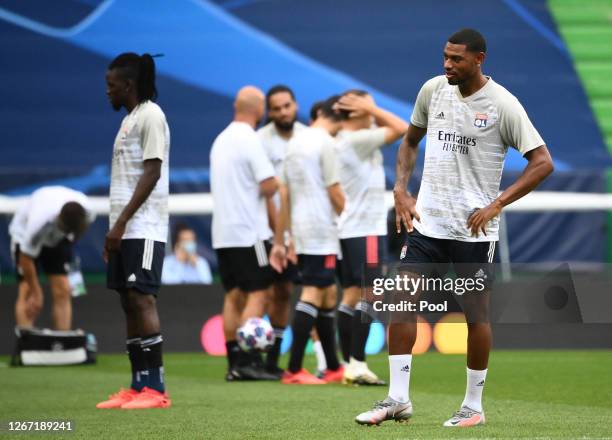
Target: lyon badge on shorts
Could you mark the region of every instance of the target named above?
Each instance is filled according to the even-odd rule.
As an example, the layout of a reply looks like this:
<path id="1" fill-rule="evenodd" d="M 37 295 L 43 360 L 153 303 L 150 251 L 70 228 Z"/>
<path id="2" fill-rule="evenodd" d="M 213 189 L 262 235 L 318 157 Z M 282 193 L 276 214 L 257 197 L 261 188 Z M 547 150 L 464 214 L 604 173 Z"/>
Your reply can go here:
<path id="1" fill-rule="evenodd" d="M 474 126 L 478 128 L 485 128 L 487 125 L 488 114 L 479 113 L 476 113 L 475 115 Z"/>

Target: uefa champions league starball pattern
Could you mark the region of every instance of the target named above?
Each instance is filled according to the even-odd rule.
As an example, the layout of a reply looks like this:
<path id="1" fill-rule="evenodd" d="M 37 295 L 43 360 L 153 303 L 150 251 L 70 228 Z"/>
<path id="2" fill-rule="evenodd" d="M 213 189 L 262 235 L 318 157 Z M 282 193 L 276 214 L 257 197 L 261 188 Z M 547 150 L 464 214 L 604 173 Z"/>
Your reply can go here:
<path id="1" fill-rule="evenodd" d="M 261 318 L 255 317 L 248 319 L 237 331 L 237 341 L 242 350 L 249 352 L 253 351 L 265 352 L 274 344 L 274 334 L 273 329 L 269 322 Z"/>

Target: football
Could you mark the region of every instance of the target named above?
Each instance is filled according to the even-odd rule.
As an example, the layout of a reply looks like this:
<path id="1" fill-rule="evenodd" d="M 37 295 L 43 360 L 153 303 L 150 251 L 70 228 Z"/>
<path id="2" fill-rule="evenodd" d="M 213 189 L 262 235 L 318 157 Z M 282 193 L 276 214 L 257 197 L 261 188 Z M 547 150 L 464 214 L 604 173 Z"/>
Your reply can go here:
<path id="1" fill-rule="evenodd" d="M 242 350 L 247 352 L 254 351 L 265 352 L 274 344 L 274 334 L 273 329 L 269 322 L 259 317 L 254 317 L 248 319 L 237 331 L 237 341 Z"/>

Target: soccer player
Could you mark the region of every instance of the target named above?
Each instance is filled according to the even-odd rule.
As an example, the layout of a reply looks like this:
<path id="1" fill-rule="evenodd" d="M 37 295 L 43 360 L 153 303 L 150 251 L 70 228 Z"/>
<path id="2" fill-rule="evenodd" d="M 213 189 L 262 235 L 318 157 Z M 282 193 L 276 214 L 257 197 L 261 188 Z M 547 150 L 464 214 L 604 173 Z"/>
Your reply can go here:
<path id="1" fill-rule="evenodd" d="M 282 178 L 284 184 L 281 191 L 281 213 L 275 233 L 275 239 L 272 254 L 273 266 L 278 272 L 286 266 L 284 234 L 289 224 L 295 246 L 303 289 L 295 310 L 292 327 L 293 339 L 288 369 L 281 380 L 286 384 L 321 384 L 341 381 L 343 370 L 337 359 L 335 343 L 334 309 L 337 301 L 335 279 L 336 258 L 339 251 L 336 218 L 344 209 L 344 196 L 340 186 L 335 156 L 333 135 L 340 129 L 340 115 L 332 109 L 338 98 L 334 96 L 325 102 L 320 111 L 320 115 L 311 126 L 293 137 L 288 145 Z M 305 347 L 313 326 L 315 326 L 325 353 L 328 368 L 321 380 L 302 368 Z"/>
<path id="2" fill-rule="evenodd" d="M 273 282 L 273 275 L 268 258 L 270 246 L 267 242 L 273 235 L 268 224 L 267 200 L 272 198 L 278 189 L 278 184 L 272 164 L 268 158 L 255 129 L 265 113 L 265 98 L 262 91 L 252 86 L 246 86 L 239 90 L 234 103 L 234 119 L 215 139 L 210 154 L 211 188 L 214 204 L 212 226 L 212 244 L 217 253 L 220 274 L 225 293 L 223 315 L 228 364 L 227 380 L 278 380 L 278 377 L 265 371 L 258 356 L 241 352 L 236 339 L 236 332 L 240 325 L 250 317 L 263 317 L 270 289 Z"/>
<path id="3" fill-rule="evenodd" d="M 394 190 L 397 231 L 404 225 L 408 232 L 406 253 L 401 262 L 411 265 L 423 263 L 453 263 L 458 277 L 493 276 L 491 265 L 498 236 L 499 215 L 504 207 L 530 192 L 553 171 L 552 159 L 544 142 L 530 121 L 524 109 L 514 96 L 490 77 L 482 74 L 482 67 L 486 54 L 486 44 L 482 35 L 473 29 L 464 29 L 450 36 L 444 48 L 444 76 L 434 77 L 425 83 L 418 94 L 408 131 L 398 151 L 397 178 Z M 386 420 L 404 421 L 410 418 L 413 410 L 409 397 L 409 385 L 412 357 L 411 352 L 416 336 L 416 322 L 391 323 L 389 327 L 389 352 L 390 382 L 388 398 L 376 403 L 373 409 L 358 415 L 356 421 L 362 424 L 378 424 Z M 491 343 L 491 329 L 487 319 L 468 319 L 467 382 L 465 397 L 458 411 L 443 424 L 448 427 L 481 425 L 485 422 L 482 400 Z M 516 148 L 528 161 L 522 175 L 500 195 L 499 188 L 505 154 L 509 146 Z M 419 142 L 426 134 L 427 138 L 423 176 L 417 201 L 405 190 L 415 163 Z M 464 305 L 487 311 L 488 294 L 466 296 Z M 471 266 L 471 273 L 464 269 Z"/>
<path id="4" fill-rule="evenodd" d="M 268 90 L 266 97 L 267 110 L 269 122 L 257 131 L 267 155 L 274 167 L 276 176 L 281 176 L 287 144 L 292 137 L 307 127 L 296 119 L 298 108 L 293 91 L 285 85 L 276 85 Z M 278 365 L 278 361 L 283 335 L 289 319 L 290 297 L 297 274 L 297 268 L 293 263 L 289 263 L 287 267 L 280 273 L 274 271 L 274 280 L 267 312 L 274 330 L 275 338 L 274 344 L 267 354 L 266 369 L 269 373 L 277 375 L 280 380 L 283 371 Z M 280 206 L 280 198 L 277 193 L 274 198 L 268 200 L 268 211 L 272 229 L 274 229 L 274 221 L 277 217 Z M 286 245 L 292 245 L 287 240 Z"/>
<path id="5" fill-rule="evenodd" d="M 104 247 L 104 257 L 107 262 L 107 287 L 118 292 L 127 323 L 127 349 L 132 371 L 131 387 L 114 394 L 107 400 L 98 404 L 98 408 L 144 409 L 149 408 L 167 408 L 172 404 L 165 390 L 164 371 L 162 356 L 162 337 L 155 295 L 159 292 L 168 227 L 169 161 L 170 134 L 164 113 L 156 103 L 155 66 L 153 58 L 148 54 L 122 53 L 111 62 L 106 73 L 107 95 L 114 110 L 118 111 L 123 108 L 127 111 L 115 139 L 111 170 L 109 231 L 106 236 Z"/>
<path id="6" fill-rule="evenodd" d="M 348 364 L 344 372 L 344 382 L 376 385 L 384 384 L 367 366 L 365 359 L 365 347 L 371 323 L 375 317 L 371 303 L 360 292 L 366 264 L 376 265 L 384 263 L 386 252 L 387 212 L 384 201 L 385 177 L 381 148 L 398 140 L 407 131 L 408 123 L 396 115 L 377 106 L 372 97 L 364 91 L 355 90 L 344 93 L 337 107 L 348 115 L 342 122 L 342 130 L 337 133 L 336 149 L 339 165 L 341 185 L 346 195 L 346 206 L 339 223 L 339 235 L 341 244 L 340 277 L 343 290 L 342 299 L 337 312 L 339 337 L 343 358 Z"/>
<path id="7" fill-rule="evenodd" d="M 70 330 L 72 321 L 71 287 L 68 278 L 68 269 L 73 257 L 73 244 L 83 233 L 95 217 L 91 209 L 87 198 L 83 193 L 60 186 L 48 186 L 36 190 L 16 212 L 9 226 L 9 234 L 11 238 L 11 247 L 17 271 L 18 295 L 15 307 L 16 326 L 24 328 L 32 328 L 43 306 L 43 293 L 38 278 L 37 265 L 41 267 L 47 276 L 50 284 L 53 301 L 53 324 L 55 330 Z"/>

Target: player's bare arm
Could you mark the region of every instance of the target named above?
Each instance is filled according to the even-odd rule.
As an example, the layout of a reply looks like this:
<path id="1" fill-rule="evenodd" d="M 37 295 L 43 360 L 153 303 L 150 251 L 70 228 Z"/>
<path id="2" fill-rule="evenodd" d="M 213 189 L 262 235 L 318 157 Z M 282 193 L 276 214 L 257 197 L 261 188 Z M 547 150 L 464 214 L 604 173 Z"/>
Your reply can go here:
<path id="1" fill-rule="evenodd" d="M 289 193 L 286 185 L 281 184 L 279 189 L 280 201 L 280 207 L 278 211 L 275 223 L 276 223 L 276 227 L 274 230 L 274 242 L 269 256 L 270 264 L 273 269 L 280 273 L 287 267 L 287 262 L 288 258 L 293 264 L 298 263 L 294 253 L 289 253 L 285 245 L 285 233 L 289 228 L 290 222 Z"/>
<path id="2" fill-rule="evenodd" d="M 470 216 L 467 225 L 473 236 L 477 236 L 481 231 L 486 235 L 485 231 L 486 225 L 489 221 L 499 215 L 504 207 L 521 198 L 533 190 L 548 176 L 552 173 L 554 169 L 552 159 L 546 145 L 543 145 L 530 151 L 525 154 L 528 163 L 523 172 L 515 182 L 499 195 L 499 197 L 486 207 L 480 209 Z"/>
<path id="3" fill-rule="evenodd" d="M 121 242 L 127 223 L 150 195 L 161 175 L 161 169 L 162 161 L 158 159 L 148 159 L 143 162 L 144 166 L 143 173 L 138 182 L 132 197 L 119 216 L 116 222 L 107 234 L 104 247 L 106 261 L 107 252 L 119 250 Z"/>
<path id="4" fill-rule="evenodd" d="M 327 187 L 327 191 L 333 208 L 337 215 L 340 215 L 344 209 L 345 203 L 345 196 L 343 191 L 339 183 L 334 184 Z"/>
<path id="5" fill-rule="evenodd" d="M 279 185 L 278 180 L 274 177 L 270 177 L 265 179 L 259 183 L 260 194 L 267 199 L 269 199 L 274 196 L 278 189 Z"/>
<path id="6" fill-rule="evenodd" d="M 338 109 L 348 111 L 352 114 L 367 113 L 373 116 L 378 126 L 386 128 L 385 135 L 385 144 L 393 143 L 406 133 L 408 126 L 407 122 L 393 113 L 378 107 L 372 97 L 368 95 L 364 96 L 360 96 L 355 94 L 348 94 L 339 99 L 338 105 Z"/>
<path id="7" fill-rule="evenodd" d="M 422 128 L 409 124 L 407 132 L 399 148 L 398 152 L 396 170 L 396 181 L 393 190 L 396 214 L 396 227 L 397 233 L 401 233 L 401 228 L 402 222 L 408 232 L 412 232 L 413 228 L 412 221 L 413 217 L 420 221 L 420 218 L 416 210 L 416 200 L 407 190 L 407 186 L 415 165 L 418 152 L 418 145 L 421 140 L 426 134 L 426 128 Z"/>

